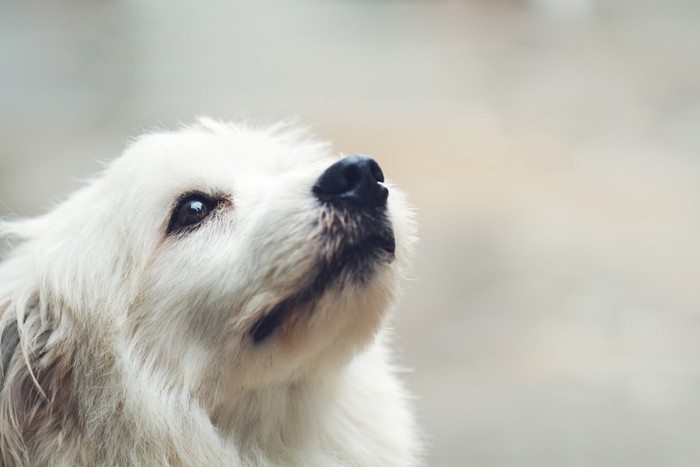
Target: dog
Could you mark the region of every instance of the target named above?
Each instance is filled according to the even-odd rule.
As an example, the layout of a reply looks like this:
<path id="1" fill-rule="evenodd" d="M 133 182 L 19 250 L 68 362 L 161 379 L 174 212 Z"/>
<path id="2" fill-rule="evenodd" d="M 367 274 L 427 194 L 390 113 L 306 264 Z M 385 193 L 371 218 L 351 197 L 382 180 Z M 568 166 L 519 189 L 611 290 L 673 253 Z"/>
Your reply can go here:
<path id="1" fill-rule="evenodd" d="M 421 446 L 410 401 L 391 356 L 387 322 L 409 263 L 415 235 L 411 211 L 404 195 L 386 180 L 378 163 L 365 155 L 339 157 L 305 130 L 282 124 L 264 128 L 203 118 L 175 132 L 155 132 L 138 138 L 96 178 L 49 212 L 36 218 L 4 221 L 0 231 L 9 246 L 0 267 L 0 466 L 56 465 L 229 466 L 406 466 L 420 464 Z"/>

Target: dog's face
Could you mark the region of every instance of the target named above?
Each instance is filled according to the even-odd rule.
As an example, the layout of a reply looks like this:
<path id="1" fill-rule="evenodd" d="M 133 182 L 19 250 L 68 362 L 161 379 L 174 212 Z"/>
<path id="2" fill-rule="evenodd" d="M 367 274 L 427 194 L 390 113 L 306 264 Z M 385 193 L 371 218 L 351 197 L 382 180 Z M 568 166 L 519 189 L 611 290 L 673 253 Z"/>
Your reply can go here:
<path id="1" fill-rule="evenodd" d="M 149 135 L 138 140 L 106 170 L 104 176 L 51 213 L 56 221 L 77 224 L 55 231 L 56 236 L 77 232 L 60 254 L 72 256 L 74 262 L 91 261 L 90 267 L 78 266 L 72 277 L 82 277 L 75 286 L 84 292 L 79 301 L 100 307 L 126 330 L 127 346 L 157 367 L 161 361 L 193 387 L 200 381 L 249 388 L 284 382 L 341 365 L 371 341 L 395 296 L 397 278 L 406 260 L 412 231 L 402 194 L 388 184 L 375 161 L 359 156 L 341 159 L 332 156 L 325 145 L 307 141 L 290 130 L 255 130 L 206 121 L 178 132 Z"/>

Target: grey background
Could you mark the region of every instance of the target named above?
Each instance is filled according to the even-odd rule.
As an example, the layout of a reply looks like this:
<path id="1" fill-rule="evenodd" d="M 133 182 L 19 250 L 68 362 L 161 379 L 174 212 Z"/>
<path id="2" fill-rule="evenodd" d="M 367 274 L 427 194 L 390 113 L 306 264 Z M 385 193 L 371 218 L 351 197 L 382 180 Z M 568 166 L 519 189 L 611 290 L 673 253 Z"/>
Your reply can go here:
<path id="1" fill-rule="evenodd" d="M 153 127 L 173 127 L 198 115 L 264 121 L 297 116 L 344 153 L 364 152 L 376 156 L 386 173 L 408 192 L 419 212 L 422 238 L 413 279 L 395 321 L 402 362 L 414 370 L 407 375 L 428 441 L 429 466 L 700 466 L 700 71 L 700 3 L 695 1 L 571 0 L 299 0 L 216 1 L 152 0 L 3 0 L 0 4 L 0 216 L 34 215 L 46 210 L 117 154 L 130 138 Z"/>

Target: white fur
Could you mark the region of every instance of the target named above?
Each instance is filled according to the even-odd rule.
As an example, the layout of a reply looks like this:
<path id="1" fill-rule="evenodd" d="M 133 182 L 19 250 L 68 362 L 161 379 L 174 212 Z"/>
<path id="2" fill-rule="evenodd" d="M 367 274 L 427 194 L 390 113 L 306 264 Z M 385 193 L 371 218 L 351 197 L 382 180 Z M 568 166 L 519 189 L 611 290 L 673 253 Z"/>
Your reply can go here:
<path id="1" fill-rule="evenodd" d="M 43 217 L 2 223 L 2 234 L 13 245 L 0 268 L 0 363 L 7 362 L 0 375 L 0 465 L 27 465 L 406 466 L 418 463 L 419 445 L 409 404 L 388 351 L 385 327 L 388 312 L 397 297 L 397 283 L 406 265 L 413 237 L 409 211 L 401 193 L 390 185 L 388 213 L 396 239 L 396 261 L 379 267 L 368 285 L 345 284 L 331 289 L 315 300 L 313 314 L 295 310 L 300 317 L 261 344 L 254 346 L 247 331 L 266 309 L 295 292 L 311 272 L 320 208 L 310 190 L 315 181 L 335 160 L 327 146 L 307 138 L 304 132 L 282 126 L 262 130 L 204 119 L 177 132 L 150 134 L 139 138 L 96 179 Z M 175 198 L 194 189 L 226 196 L 230 204 L 188 235 L 164 235 Z"/>

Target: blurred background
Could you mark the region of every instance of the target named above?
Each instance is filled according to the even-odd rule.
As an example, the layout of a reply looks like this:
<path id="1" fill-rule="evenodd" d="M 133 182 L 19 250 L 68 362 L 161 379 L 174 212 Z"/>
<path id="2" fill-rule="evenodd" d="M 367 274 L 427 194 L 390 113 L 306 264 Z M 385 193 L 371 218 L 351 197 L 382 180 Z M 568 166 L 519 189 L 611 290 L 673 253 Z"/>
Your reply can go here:
<path id="1" fill-rule="evenodd" d="M 0 4 L 0 216 L 25 216 L 45 211 L 121 151 L 130 138 L 152 128 L 173 128 L 197 115 L 264 121 L 298 116 L 343 153 L 367 152 L 380 160 L 386 174 L 407 191 L 418 209 L 422 236 L 414 275 L 395 321 L 401 362 L 414 370 L 406 374 L 428 442 L 428 466 L 521 467 L 700 466 L 700 3 L 694 0 L 252 0 L 248 1 L 120 0 L 3 0 Z"/>

